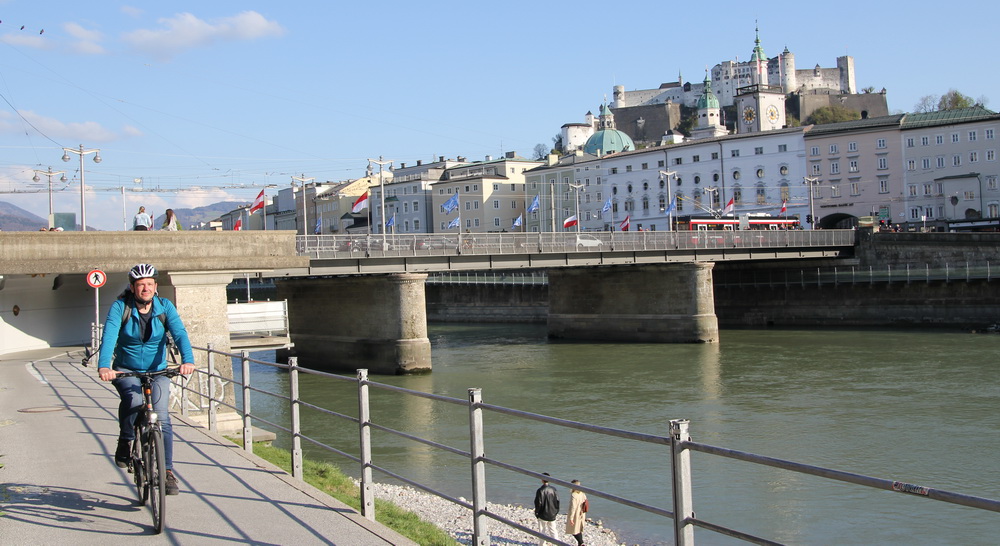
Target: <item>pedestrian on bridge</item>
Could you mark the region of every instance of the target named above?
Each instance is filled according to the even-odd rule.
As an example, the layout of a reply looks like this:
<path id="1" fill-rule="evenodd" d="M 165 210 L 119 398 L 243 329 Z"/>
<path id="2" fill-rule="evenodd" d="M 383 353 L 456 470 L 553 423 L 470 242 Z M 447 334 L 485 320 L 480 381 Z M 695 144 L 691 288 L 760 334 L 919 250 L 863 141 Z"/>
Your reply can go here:
<path id="1" fill-rule="evenodd" d="M 150 215 L 146 213 L 144 206 L 140 206 L 138 211 L 133 220 L 133 230 L 138 231 L 147 231 L 151 229 L 152 225 L 152 219 Z"/>
<path id="2" fill-rule="evenodd" d="M 179 372 L 186 376 L 194 371 L 194 356 L 187 333 L 175 306 L 168 300 L 157 296 L 156 268 L 149 264 L 137 264 L 129 272 L 130 285 L 123 296 L 113 302 L 107 316 L 99 354 L 98 372 L 101 380 L 112 382 L 121 399 L 119 406 L 119 436 L 114 458 L 117 466 L 123 468 L 128 466 L 136 418 L 144 401 L 139 378 L 134 377 L 118 378 L 120 372 L 148 372 L 165 370 L 167 366 L 167 332 L 171 335 L 181 354 L 182 361 Z M 170 378 L 160 375 L 154 380 L 152 393 L 155 413 L 159 416 L 163 437 L 166 474 L 166 495 L 177 495 L 179 490 L 172 464 L 173 437 L 169 414 Z"/>

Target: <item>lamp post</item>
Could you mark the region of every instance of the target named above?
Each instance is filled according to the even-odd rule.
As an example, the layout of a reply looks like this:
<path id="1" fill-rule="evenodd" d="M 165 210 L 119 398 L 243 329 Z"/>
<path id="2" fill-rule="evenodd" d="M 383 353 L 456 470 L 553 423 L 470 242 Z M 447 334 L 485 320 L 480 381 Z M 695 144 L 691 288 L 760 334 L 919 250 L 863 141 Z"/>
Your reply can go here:
<path id="1" fill-rule="evenodd" d="M 48 194 L 49 216 L 48 222 L 51 229 L 54 223 L 53 214 L 52 178 L 54 175 L 62 175 L 60 179 L 62 182 L 66 182 L 67 178 L 64 171 L 52 171 L 51 165 L 46 172 L 35 168 L 34 171 L 33 182 L 40 182 L 40 175 L 44 175 L 48 177 Z"/>
<path id="2" fill-rule="evenodd" d="M 810 229 L 814 229 L 816 218 L 814 212 L 814 204 L 813 185 L 819 183 L 819 178 L 803 177 L 804 183 L 808 184 L 809 198 L 809 219 Z"/>
<path id="3" fill-rule="evenodd" d="M 98 163 L 102 162 L 99 153 L 100 149 L 85 149 L 81 143 L 79 149 L 67 148 L 63 147 L 64 153 L 61 159 L 65 162 L 70 161 L 70 153 L 78 155 L 80 159 L 81 202 L 81 231 L 86 231 L 86 217 L 85 194 L 85 182 L 84 163 L 83 159 L 85 155 L 94 154 L 93 162 Z"/>
<path id="4" fill-rule="evenodd" d="M 300 177 L 291 176 L 292 181 L 293 193 L 294 194 L 295 181 L 298 181 L 302 183 L 302 196 L 301 194 L 302 201 L 303 223 L 303 235 L 307 235 L 307 228 L 308 222 L 306 204 L 306 197 L 305 192 L 307 183 L 316 180 L 312 177 L 306 178 L 304 174 Z"/>
<path id="5" fill-rule="evenodd" d="M 703 191 L 710 194 L 708 211 L 712 216 L 716 218 L 720 218 L 721 214 L 716 211 L 714 207 L 715 195 L 719 194 L 718 193 L 718 187 L 706 187 Z"/>
<path id="6" fill-rule="evenodd" d="M 581 222 L 579 207 L 580 201 L 580 194 L 583 190 L 584 186 L 583 184 L 574 184 L 570 183 L 569 186 L 575 190 L 575 204 L 576 226 L 576 230 L 578 234 L 581 230 L 580 226 Z"/>
<path id="7" fill-rule="evenodd" d="M 379 168 L 380 200 L 380 226 L 379 233 L 385 234 L 385 200 L 384 191 L 383 168 L 386 165 L 391 165 L 393 160 L 384 160 L 380 155 L 378 160 L 368 158 L 369 165 L 367 170 L 370 176 L 373 173 L 372 164 L 377 164 Z"/>
<path id="8" fill-rule="evenodd" d="M 672 201 L 672 191 L 670 181 L 671 177 L 676 178 L 677 176 L 676 171 L 659 171 L 659 175 L 665 180 L 667 189 L 667 205 L 669 208 Z M 673 211 L 672 209 L 668 211 L 667 215 L 669 231 L 673 231 L 673 224 L 672 220 L 673 216 Z"/>

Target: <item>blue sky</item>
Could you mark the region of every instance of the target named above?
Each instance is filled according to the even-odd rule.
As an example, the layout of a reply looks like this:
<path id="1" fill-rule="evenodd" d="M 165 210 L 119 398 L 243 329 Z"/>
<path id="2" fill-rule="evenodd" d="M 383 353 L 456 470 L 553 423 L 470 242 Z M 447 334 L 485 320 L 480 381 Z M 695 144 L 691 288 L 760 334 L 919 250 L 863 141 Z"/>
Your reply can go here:
<path id="1" fill-rule="evenodd" d="M 998 110 L 1000 81 L 990 44 L 1000 9 L 990 2 L 972 12 L 949 9 L 936 2 L 883 3 L 843 1 L 833 13 L 829 4 L 745 3 L 725 2 L 677 9 L 675 3 L 431 2 L 282 2 L 238 1 L 133 3 L 0 0 L 0 198 L 44 217 L 48 211 L 47 187 L 32 185 L 33 169 L 66 170 L 69 183 L 55 183 L 56 212 L 79 212 L 79 160 L 61 161 L 62 147 L 100 148 L 102 163 L 85 162 L 88 225 L 101 229 L 122 229 L 122 185 L 129 219 L 140 203 L 160 215 L 165 208 L 185 208 L 229 199 L 250 202 L 264 184 L 290 185 L 292 175 L 338 181 L 363 175 L 368 159 L 380 156 L 409 164 L 442 156 L 479 159 L 511 150 L 529 158 L 536 144 L 550 145 L 563 124 L 580 122 L 621 84 L 628 90 L 653 88 L 682 74 L 686 81 L 701 82 L 706 68 L 726 59 L 748 59 L 753 47 L 755 18 L 768 57 L 788 47 L 800 68 L 833 66 L 838 55 L 855 56 L 858 87 L 887 88 L 890 111 L 909 111 L 924 95 L 940 95 L 954 88 Z"/>

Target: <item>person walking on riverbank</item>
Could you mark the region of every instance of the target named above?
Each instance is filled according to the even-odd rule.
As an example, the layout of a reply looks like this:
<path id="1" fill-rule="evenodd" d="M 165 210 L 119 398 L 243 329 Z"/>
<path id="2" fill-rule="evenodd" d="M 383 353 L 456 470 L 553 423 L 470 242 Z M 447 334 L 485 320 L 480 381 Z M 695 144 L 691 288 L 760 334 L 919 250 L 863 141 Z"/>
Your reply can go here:
<path id="1" fill-rule="evenodd" d="M 584 492 L 575 488 L 571 490 L 571 502 L 567 514 L 566 533 L 572 535 L 577 542 L 577 546 L 584 546 L 583 531 L 588 505 L 587 497 Z M 578 480 L 574 479 L 571 483 L 579 486 L 581 482 Z"/>
<path id="2" fill-rule="evenodd" d="M 540 532 L 551 537 L 556 537 L 556 529 L 555 520 L 559 510 L 559 501 L 555 488 L 549 484 L 547 480 L 543 479 L 542 485 L 536 492 L 534 500 L 534 513 L 538 521 Z M 539 546 L 549 541 L 539 539 Z M 547 472 L 542 474 L 546 476 L 550 476 Z"/>

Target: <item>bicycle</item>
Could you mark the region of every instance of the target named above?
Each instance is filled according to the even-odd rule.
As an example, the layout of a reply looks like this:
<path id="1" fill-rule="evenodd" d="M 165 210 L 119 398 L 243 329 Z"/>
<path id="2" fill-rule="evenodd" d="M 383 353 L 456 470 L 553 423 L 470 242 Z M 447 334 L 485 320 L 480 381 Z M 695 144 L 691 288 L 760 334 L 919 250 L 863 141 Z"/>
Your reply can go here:
<path id="1" fill-rule="evenodd" d="M 155 533 L 160 534 L 165 527 L 166 478 L 165 457 L 163 449 L 163 438 L 159 417 L 153 409 L 152 388 L 154 379 L 160 376 L 173 377 L 179 375 L 179 368 L 169 368 L 164 370 L 151 372 L 120 372 L 116 378 L 135 377 L 139 379 L 144 400 L 135 422 L 135 432 L 127 472 L 132 473 L 140 504 L 149 503 Z M 94 354 L 86 347 L 83 365 L 85 366 Z"/>

